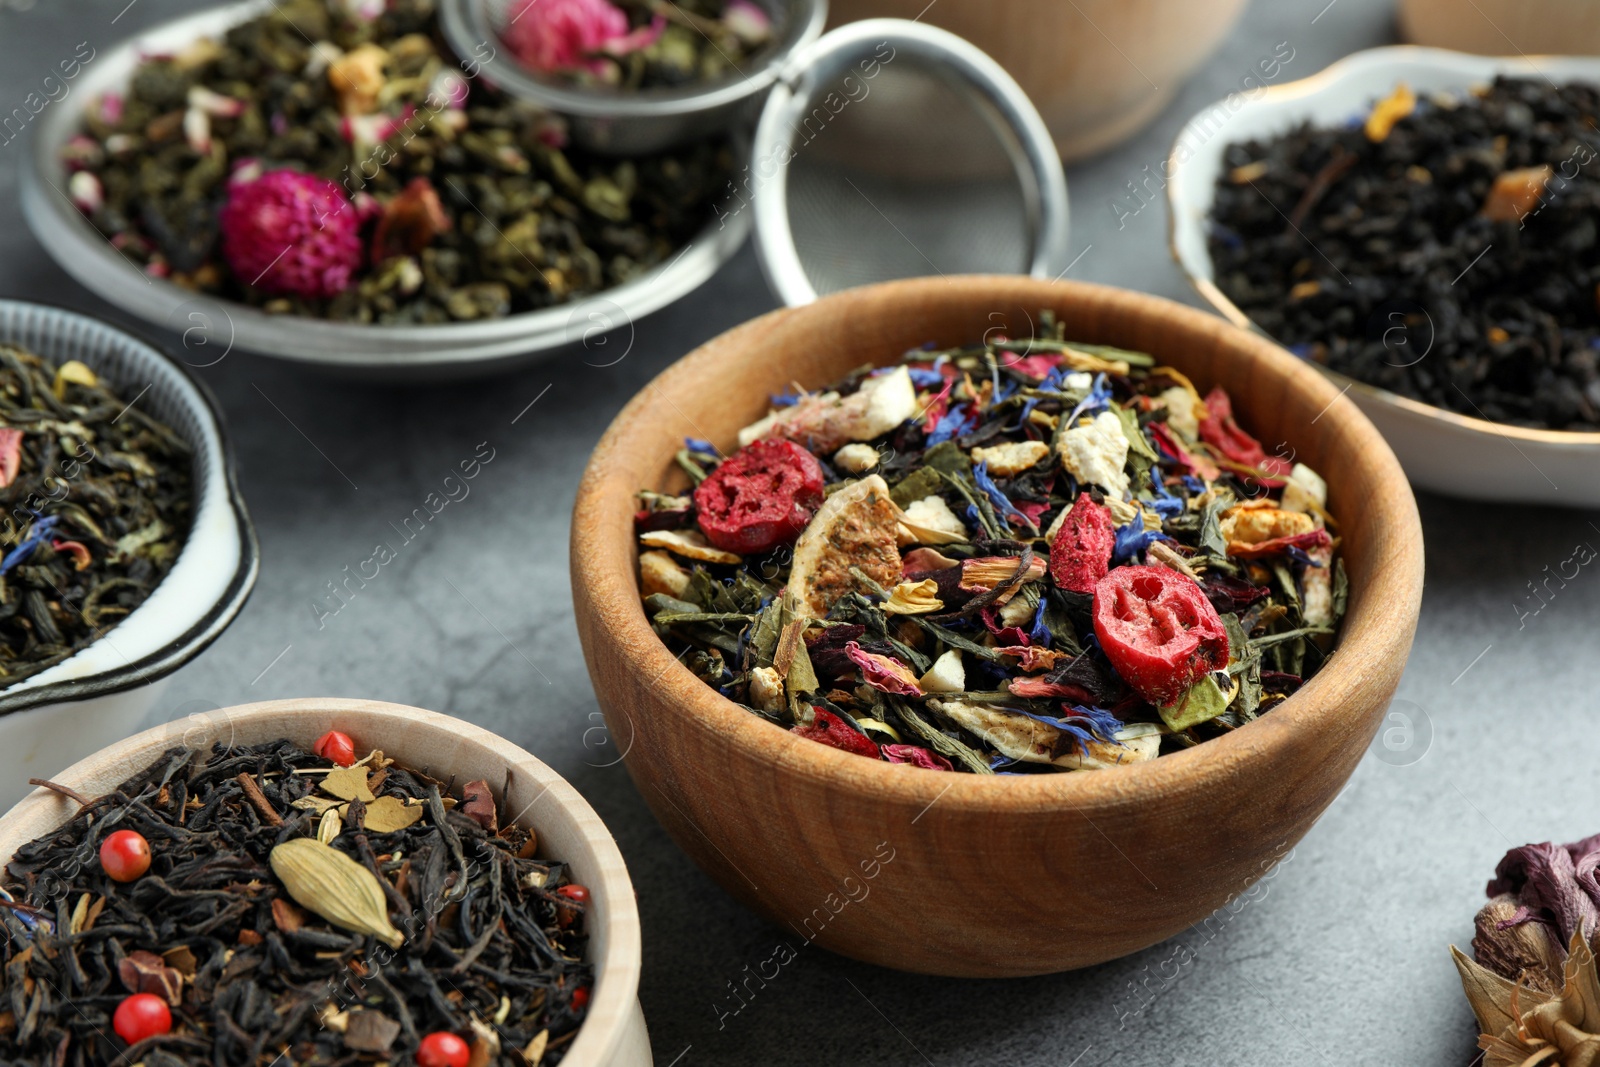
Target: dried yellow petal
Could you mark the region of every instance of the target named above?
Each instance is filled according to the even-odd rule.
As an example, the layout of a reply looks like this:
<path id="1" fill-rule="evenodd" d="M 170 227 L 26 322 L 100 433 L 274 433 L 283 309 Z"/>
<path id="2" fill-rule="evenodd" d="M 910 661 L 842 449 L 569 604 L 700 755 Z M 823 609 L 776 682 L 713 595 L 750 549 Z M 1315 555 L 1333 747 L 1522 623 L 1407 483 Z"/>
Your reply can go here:
<path id="1" fill-rule="evenodd" d="M 397 949 L 405 937 L 389 922 L 386 896 L 375 874 L 341 852 L 312 838 L 298 838 L 276 845 L 269 855 L 269 864 L 293 900 L 337 927 L 356 933 L 371 935 Z"/>
<path id="2" fill-rule="evenodd" d="M 1405 83 L 1400 83 L 1391 95 L 1375 104 L 1365 123 L 1365 134 L 1370 141 L 1380 142 L 1386 139 L 1395 124 L 1412 113 L 1416 105 L 1416 96 Z"/>
<path id="3" fill-rule="evenodd" d="M 882 606 L 882 610 L 888 614 L 912 615 L 927 614 L 942 610 L 944 605 L 938 594 L 938 583 L 932 579 L 926 579 L 916 582 L 900 582 L 893 590 L 890 596 Z"/>
<path id="4" fill-rule="evenodd" d="M 82 362 L 75 360 L 70 360 L 60 365 L 54 379 L 52 390 L 57 399 L 63 398 L 68 384 L 77 384 L 89 387 L 98 386 L 98 378 L 92 369 Z"/>

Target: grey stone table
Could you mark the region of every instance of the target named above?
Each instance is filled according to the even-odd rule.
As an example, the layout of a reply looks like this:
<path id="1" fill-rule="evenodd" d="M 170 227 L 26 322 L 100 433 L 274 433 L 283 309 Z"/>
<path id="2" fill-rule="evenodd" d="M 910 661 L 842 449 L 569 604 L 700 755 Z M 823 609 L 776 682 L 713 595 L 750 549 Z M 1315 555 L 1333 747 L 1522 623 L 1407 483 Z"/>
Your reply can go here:
<path id="1" fill-rule="evenodd" d="M 179 675 L 151 723 L 193 710 L 273 697 L 346 694 L 404 702 L 465 716 L 540 754 L 588 797 L 616 834 L 637 886 L 647 940 L 642 995 L 659 1065 L 770 1064 L 1381 1064 L 1460 1066 L 1474 1055 L 1473 1027 L 1445 947 L 1468 940 L 1485 881 L 1505 848 L 1531 840 L 1569 840 L 1600 829 L 1600 775 L 1595 775 L 1600 578 L 1582 572 L 1536 615 L 1522 614 L 1530 583 L 1600 535 L 1599 517 L 1574 511 L 1483 506 L 1423 496 L 1429 583 L 1417 644 L 1399 693 L 1411 725 L 1395 719 L 1329 812 L 1250 902 L 1145 953 L 1078 973 L 988 984 L 909 976 L 806 950 L 740 1007 L 728 988 L 793 935 L 747 913 L 693 866 L 664 835 L 605 742 L 571 616 L 566 550 L 569 509 L 588 453 L 609 419 L 650 377 L 695 345 L 774 305 L 747 250 L 698 293 L 637 325 L 626 359 L 579 350 L 517 374 L 485 382 L 413 389 L 354 387 L 237 355 L 203 372 L 231 419 L 244 489 L 265 554 L 258 590 L 240 618 L 209 652 Z M 1346 52 L 1392 39 L 1392 10 L 1377 0 L 1256 0 L 1229 43 L 1148 132 L 1071 173 L 1076 276 L 1195 301 L 1167 254 L 1158 175 L 1173 134 L 1188 115 L 1240 85 L 1284 41 L 1295 52 L 1280 78 L 1308 76 Z M 192 0 L 0 0 L 0 114 L 7 113 L 81 40 L 101 46 L 200 4 Z M 0 146 L 0 293 L 118 315 L 63 275 L 25 229 L 16 199 L 17 145 Z M 355 565 L 485 440 L 495 456 L 461 502 L 451 504 L 337 615 L 317 610 L 327 586 Z"/>

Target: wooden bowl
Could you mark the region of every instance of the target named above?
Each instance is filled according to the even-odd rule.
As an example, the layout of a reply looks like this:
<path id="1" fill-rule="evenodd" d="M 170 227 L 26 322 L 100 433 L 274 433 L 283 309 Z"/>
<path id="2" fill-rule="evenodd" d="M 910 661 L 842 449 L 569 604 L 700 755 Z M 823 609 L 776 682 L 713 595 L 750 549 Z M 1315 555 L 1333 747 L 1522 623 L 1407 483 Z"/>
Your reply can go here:
<path id="1" fill-rule="evenodd" d="M 436 712 L 376 701 L 345 699 L 292 699 L 245 705 L 193 716 L 139 734 L 84 759 L 51 780 L 92 797 L 105 793 L 155 761 L 163 750 L 176 745 L 250 745 L 287 737 L 306 749 L 327 729 L 342 729 L 363 746 L 382 748 L 386 754 L 445 781 L 488 781 L 503 811 L 523 811 L 517 821 L 538 831 L 539 853 L 571 863 L 575 877 L 591 890 L 589 953 L 597 974 L 588 1015 L 563 1062 L 564 1067 L 649 1067 L 652 1061 L 644 1019 L 636 997 L 642 958 L 641 930 L 633 888 L 616 843 L 592 808 L 572 786 L 528 752 L 477 726 Z M 0 819 L 0 856 L 11 857 L 19 846 L 57 828 L 77 811 L 75 802 L 39 787 Z"/>
<path id="2" fill-rule="evenodd" d="M 1244 11 L 1246 0 L 985 0 L 852 0 L 830 6 L 830 24 L 880 17 L 917 19 L 956 33 L 988 53 L 1015 78 L 1037 107 L 1064 159 L 1071 160 L 1093 155 L 1134 135 L 1160 114 L 1195 70 L 1211 56 Z"/>
<path id="3" fill-rule="evenodd" d="M 1398 683 L 1412 641 L 1422 593 L 1423 543 L 1413 497 L 1396 460 L 1374 428 L 1326 379 L 1261 338 L 1169 301 L 1104 287 L 1005 276 L 907 280 L 853 290 L 755 319 L 705 344 L 656 378 L 620 413 L 593 454 L 575 506 L 571 563 L 578 626 L 597 697 L 640 791 L 677 842 L 733 895 L 796 935 L 848 956 L 892 968 L 952 976 L 1021 976 L 1084 967 L 1136 951 L 1186 929 L 1261 877 L 1313 824 L 1360 760 Z M 922 343 L 966 344 L 992 330 L 1027 337 L 1041 309 L 1052 309 L 1073 338 L 1149 351 L 1189 375 L 1202 390 L 1220 383 L 1270 453 L 1281 441 L 1328 479 L 1330 508 L 1340 521 L 1351 592 L 1340 644 L 1327 666 L 1286 703 L 1226 738 L 1117 770 L 1008 777 L 933 772 L 864 759 L 792 735 L 724 698 L 682 666 L 650 628 L 639 599 L 633 517 L 638 488 L 675 488 L 672 457 L 686 435 L 728 447 L 790 382 L 821 388 L 866 362 L 886 363 Z"/>
<path id="4" fill-rule="evenodd" d="M 1402 38 L 1416 44 L 1490 55 L 1593 54 L 1600 52 L 1600 7 L 1591 0 L 1400 0 L 1399 23 Z"/>

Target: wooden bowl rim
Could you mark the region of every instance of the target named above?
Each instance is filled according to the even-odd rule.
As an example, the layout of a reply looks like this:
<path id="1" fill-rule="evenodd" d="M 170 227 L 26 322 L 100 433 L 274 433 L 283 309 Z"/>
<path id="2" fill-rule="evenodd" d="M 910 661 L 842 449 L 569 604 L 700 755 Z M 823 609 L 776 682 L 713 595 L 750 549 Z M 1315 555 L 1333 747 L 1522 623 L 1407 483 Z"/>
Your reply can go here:
<path id="1" fill-rule="evenodd" d="M 579 1067 L 599 1067 L 610 1062 L 637 1009 L 637 989 L 642 968 L 642 933 L 634 889 L 618 846 L 597 813 L 569 782 L 528 751 L 475 724 L 441 713 L 389 702 L 346 698 L 295 698 L 238 705 L 206 713 L 233 728 L 283 722 L 282 735 L 309 745 L 305 727 L 297 724 L 318 716 L 325 720 L 353 714 L 393 721 L 412 729 L 418 725 L 483 751 L 543 787 L 536 800 L 551 799 L 588 850 L 596 875 L 592 898 L 604 908 L 606 939 L 604 958 L 591 960 L 595 971 L 594 994 L 590 1008 L 564 1062 Z M 185 720 L 150 728 L 80 760 L 50 780 L 76 788 L 116 765 L 152 760 L 162 751 L 182 742 L 174 732 Z M 38 787 L 0 817 L 0 838 L 10 826 L 35 821 L 58 827 L 74 814 L 76 806 L 60 794 Z M 47 830 L 29 834 L 30 841 Z"/>
<path id="2" fill-rule="evenodd" d="M 972 275 L 894 281 L 835 293 L 806 306 L 773 310 L 711 339 L 662 371 L 623 407 L 597 445 L 580 483 L 574 509 L 571 562 L 573 586 L 583 585 L 609 651 L 622 657 L 624 667 L 672 694 L 661 702 L 691 729 L 708 732 L 724 744 L 757 750 L 780 772 L 925 811 L 934 803 L 967 811 L 1053 811 L 1066 807 L 1110 809 L 1223 782 L 1241 763 L 1304 744 L 1307 728 L 1340 715 L 1367 683 L 1330 664 L 1270 713 L 1225 736 L 1150 761 L 1102 772 L 1012 776 L 930 772 L 914 767 L 869 760 L 803 739 L 753 714 L 704 683 L 677 660 L 650 627 L 639 596 L 632 530 L 607 530 L 603 501 L 618 493 L 629 499 L 643 486 L 611 484 L 628 469 L 630 426 L 654 403 L 653 392 L 683 380 L 708 377 L 721 365 L 747 358 L 745 342 L 762 338 L 774 325 L 811 316 L 848 317 L 857 303 L 913 305 L 958 290 L 961 299 L 1044 307 L 1080 303 L 1177 321 L 1190 334 L 1224 339 L 1238 357 L 1258 364 L 1262 372 L 1286 378 L 1291 390 L 1310 393 L 1328 419 L 1342 423 L 1358 439 L 1348 458 L 1362 480 L 1377 488 L 1365 501 L 1396 533 L 1396 550 L 1373 561 L 1369 594 L 1358 599 L 1354 585 L 1338 648 L 1348 661 L 1361 653 L 1406 657 L 1422 599 L 1423 545 L 1420 521 L 1408 482 L 1393 452 L 1366 416 L 1324 377 L 1271 342 L 1202 311 L 1159 297 L 1092 283 L 1038 280 L 1017 276 Z M 605 560 L 619 554 L 631 563 L 623 568 L 606 567 Z"/>

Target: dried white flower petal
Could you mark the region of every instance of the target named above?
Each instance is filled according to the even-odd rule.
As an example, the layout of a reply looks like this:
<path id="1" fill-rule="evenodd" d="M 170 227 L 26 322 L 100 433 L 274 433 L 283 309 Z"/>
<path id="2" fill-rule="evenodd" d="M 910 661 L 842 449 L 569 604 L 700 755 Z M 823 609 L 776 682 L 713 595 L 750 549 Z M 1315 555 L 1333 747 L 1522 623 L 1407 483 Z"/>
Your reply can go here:
<path id="1" fill-rule="evenodd" d="M 909 505 L 901 514 L 899 544 L 942 544 L 963 543 L 969 541 L 971 536 L 965 525 L 941 497 L 930 495 Z"/>

